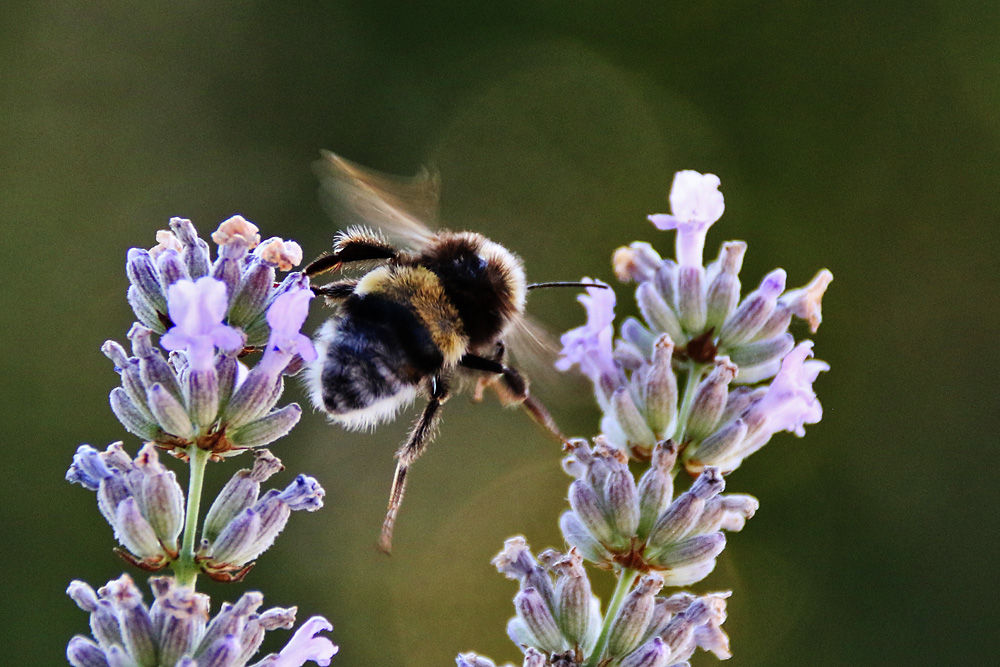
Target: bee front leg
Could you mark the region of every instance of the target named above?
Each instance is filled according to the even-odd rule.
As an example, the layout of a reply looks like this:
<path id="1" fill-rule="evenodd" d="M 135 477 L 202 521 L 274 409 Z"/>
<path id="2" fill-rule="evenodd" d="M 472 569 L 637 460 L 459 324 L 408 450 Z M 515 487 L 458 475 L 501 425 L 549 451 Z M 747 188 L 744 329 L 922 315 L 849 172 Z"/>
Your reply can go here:
<path id="1" fill-rule="evenodd" d="M 448 387 L 442 378 L 433 376 L 430 380 L 430 399 L 407 440 L 396 453 L 397 463 L 392 484 L 387 512 L 377 547 L 387 555 L 391 553 L 394 524 L 403 498 L 408 470 L 412 463 L 422 455 L 431 439 L 439 417 L 439 409 L 449 396 Z"/>
<path id="2" fill-rule="evenodd" d="M 492 385 L 503 405 L 518 405 L 527 412 L 532 419 L 555 438 L 565 445 L 568 441 L 544 405 L 536 398 L 530 395 L 526 378 L 518 371 L 501 363 L 503 356 L 503 345 L 499 342 L 497 358 L 491 359 L 469 354 L 464 355 L 459 363 L 466 368 L 496 374 L 498 382 L 477 383 L 476 396 L 481 397 L 483 387 L 487 384 Z"/>

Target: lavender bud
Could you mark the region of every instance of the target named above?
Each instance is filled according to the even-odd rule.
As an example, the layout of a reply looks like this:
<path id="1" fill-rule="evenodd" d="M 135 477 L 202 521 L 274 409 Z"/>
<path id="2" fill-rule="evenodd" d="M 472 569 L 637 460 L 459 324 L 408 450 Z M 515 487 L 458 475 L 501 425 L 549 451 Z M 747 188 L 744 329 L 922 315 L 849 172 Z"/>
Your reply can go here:
<path id="1" fill-rule="evenodd" d="M 555 588 L 556 609 L 560 631 L 571 645 L 587 645 L 592 630 L 596 630 L 596 626 L 591 626 L 591 611 L 593 598 L 591 590 L 591 585 L 584 569 L 581 556 L 574 550 L 554 565 L 560 573 Z"/>
<path id="2" fill-rule="evenodd" d="M 212 545 L 211 554 L 211 559 L 213 563 L 237 566 L 243 565 L 253 558 L 247 555 L 252 551 L 252 546 L 261 531 L 261 514 L 252 508 L 248 508 L 231 521 L 221 532 Z"/>
<path id="3" fill-rule="evenodd" d="M 245 255 L 245 246 L 238 243 L 233 243 L 220 248 L 219 255 L 212 267 L 210 276 L 225 284 L 228 305 L 229 303 L 230 309 L 241 278 L 242 270 L 242 255 Z M 231 319 L 230 324 L 237 325 Z M 237 250 L 243 250 L 242 254 Z"/>
<path id="4" fill-rule="evenodd" d="M 779 299 L 778 304 L 768 319 L 754 335 L 751 340 L 753 341 L 767 339 L 778 336 L 787 332 L 792 320 L 792 313 L 788 310 L 787 306 L 783 305 Z"/>
<path id="5" fill-rule="evenodd" d="M 531 633 L 520 616 L 514 616 L 509 620 L 506 628 L 508 636 L 512 642 L 523 650 L 527 647 L 537 644 L 538 641 Z"/>
<path id="6" fill-rule="evenodd" d="M 163 358 L 159 351 L 152 347 L 150 339 L 151 330 L 134 324 L 128 335 L 132 343 L 134 355 L 139 358 L 139 367 L 141 380 L 144 386 L 148 388 L 154 384 L 160 384 L 170 392 L 176 399 L 181 400 L 182 394 L 175 372 Z"/>
<path id="7" fill-rule="evenodd" d="M 179 253 L 173 249 L 166 249 L 155 258 L 161 281 L 161 290 L 165 294 L 169 286 L 183 279 L 189 279 L 188 273 Z"/>
<path id="8" fill-rule="evenodd" d="M 680 316 L 680 321 L 685 330 L 692 333 L 698 333 L 704 329 L 706 321 L 706 301 L 704 281 L 704 268 L 700 266 L 680 266 L 678 274 L 678 282 L 677 303 Z"/>
<path id="9" fill-rule="evenodd" d="M 236 446 L 248 448 L 264 446 L 286 435 L 297 423 L 301 416 L 301 407 L 293 403 L 274 411 L 263 417 L 232 430 L 229 434 L 230 439 Z"/>
<path id="10" fill-rule="evenodd" d="M 525 651 L 522 667 L 545 667 L 548 663 L 546 655 L 531 647 L 528 647 Z"/>
<path id="11" fill-rule="evenodd" d="M 626 247 L 620 247 L 614 252 L 612 261 L 614 272 L 619 281 L 624 282 L 633 281 L 639 283 L 648 281 L 654 276 L 662 261 L 659 254 L 649 243 L 641 242 L 634 242 Z"/>
<path id="12" fill-rule="evenodd" d="M 742 369 L 767 364 L 773 364 L 780 361 L 795 345 L 793 335 L 784 333 L 775 337 L 753 342 L 737 347 L 728 348 L 728 353 L 732 362 Z"/>
<path id="13" fill-rule="evenodd" d="M 211 367 L 206 369 L 193 369 L 186 374 L 188 409 L 191 418 L 198 426 L 200 431 L 204 432 L 215 420 L 218 413 L 220 396 L 219 389 L 219 378 L 215 368 Z"/>
<path id="14" fill-rule="evenodd" d="M 567 648 L 566 643 L 560 632 L 557 623 L 543 597 L 533 588 L 529 587 L 517 593 L 514 598 L 514 605 L 518 615 L 530 633 L 537 641 L 537 647 L 547 652 L 558 652 Z"/>
<path id="15" fill-rule="evenodd" d="M 135 285 L 130 285 L 127 290 L 126 297 L 128 303 L 136 316 L 141 323 L 150 329 L 159 333 L 165 332 L 165 328 L 160 319 L 157 312 L 141 293 Z"/>
<path id="16" fill-rule="evenodd" d="M 201 277 L 208 275 L 210 267 L 210 257 L 208 245 L 205 241 L 199 238 L 193 224 L 188 220 L 180 218 L 171 218 L 169 225 L 183 246 L 181 257 L 191 279 L 196 280 Z"/>
<path id="17" fill-rule="evenodd" d="M 570 484 L 569 497 L 571 506 L 577 517 L 595 539 L 603 544 L 611 544 L 616 542 L 616 536 L 613 532 L 603 512 L 598 495 L 590 485 L 580 479 Z"/>
<path id="18" fill-rule="evenodd" d="M 776 305 L 778 297 L 784 289 L 786 273 L 783 269 L 776 269 L 767 275 L 760 284 L 759 288 L 747 296 L 731 317 L 726 320 L 719 333 L 719 346 L 732 346 L 749 341 L 769 318 Z"/>
<path id="19" fill-rule="evenodd" d="M 724 534 L 720 532 L 703 535 L 698 535 L 688 538 L 669 547 L 665 550 L 647 558 L 649 563 L 658 569 L 673 570 L 686 570 L 698 565 L 711 562 L 714 568 L 714 560 L 725 547 L 726 539 Z M 668 585 L 678 586 L 696 583 L 697 579 L 683 583 L 677 583 L 672 579 Z"/>
<path id="20" fill-rule="evenodd" d="M 495 663 L 491 660 L 471 652 L 468 653 L 460 654 L 456 657 L 456 663 L 458 667 L 496 667 Z"/>
<path id="21" fill-rule="evenodd" d="M 619 667 L 664 667 L 667 665 L 671 655 L 671 650 L 659 637 L 655 637 L 650 641 L 646 642 L 619 662 Z"/>
<path id="22" fill-rule="evenodd" d="M 639 520 L 638 496 L 635 481 L 626 465 L 621 468 L 615 470 L 607 477 L 604 488 L 604 495 L 609 522 L 617 537 L 615 546 L 623 548 L 627 546 L 631 538 L 635 535 Z"/>
<path id="23" fill-rule="evenodd" d="M 612 395 L 612 406 L 615 417 L 625 434 L 630 448 L 642 448 L 651 449 L 655 445 L 656 439 L 633 400 L 627 388 L 619 387 Z"/>
<path id="24" fill-rule="evenodd" d="M 726 424 L 740 416 L 750 405 L 760 399 L 766 392 L 767 387 L 752 388 L 741 386 L 730 390 L 726 406 L 720 418 L 720 424 Z"/>
<path id="25" fill-rule="evenodd" d="M 694 531 L 698 533 L 708 533 L 723 530 L 738 532 L 744 527 L 747 519 L 752 518 L 759 507 L 759 501 L 752 496 L 741 494 L 731 494 L 724 496 L 717 496 L 708 500 L 695 528 Z"/>
<path id="26" fill-rule="evenodd" d="M 142 502 L 145 515 L 160 541 L 171 549 L 176 549 L 176 542 L 182 527 L 184 516 L 184 495 L 172 470 L 157 474 L 146 476 L 142 486 Z"/>
<path id="27" fill-rule="evenodd" d="M 194 428 L 188 415 L 181 403 L 166 389 L 160 383 L 152 383 L 147 392 L 148 406 L 164 431 L 182 438 L 188 438 L 194 435 Z"/>
<path id="28" fill-rule="evenodd" d="M 132 401 L 125 390 L 117 386 L 109 395 L 109 401 L 113 412 L 121 424 L 130 432 L 145 440 L 152 441 L 162 438 L 164 433 L 157 424 L 150 420 L 145 410 L 140 410 Z"/>
<path id="29" fill-rule="evenodd" d="M 741 418 L 719 429 L 707 437 L 695 447 L 685 452 L 685 468 L 690 472 L 697 472 L 709 465 L 719 466 L 723 472 L 729 472 L 739 466 L 740 459 L 733 460 L 734 454 L 741 449 L 748 432 L 748 426 Z"/>
<path id="30" fill-rule="evenodd" d="M 239 664 L 239 657 L 242 652 L 242 647 L 237 638 L 232 635 L 226 635 L 216 640 L 197 660 L 198 667 L 237 667 Z"/>
<path id="31" fill-rule="evenodd" d="M 657 270 L 653 278 L 653 283 L 660 296 L 666 304 L 672 304 L 676 303 L 678 265 L 672 260 L 663 260 Z M 674 338 L 674 340 L 682 340 L 679 338 Z"/>
<path id="32" fill-rule="evenodd" d="M 728 357 L 718 357 L 716 361 L 716 365 L 707 377 L 699 383 L 694 396 L 689 413 L 685 435 L 686 439 L 696 442 L 712 433 L 725 407 L 728 396 L 728 388 L 738 370 L 736 366 L 730 362 Z"/>
<path id="33" fill-rule="evenodd" d="M 167 313 L 166 300 L 157 268 L 147 250 L 132 247 L 127 253 L 126 272 L 131 284 L 137 289 L 139 296 L 147 302 L 152 310 L 162 313 Z"/>
<path id="34" fill-rule="evenodd" d="M 832 273 L 826 269 L 822 269 L 805 287 L 787 292 L 780 297 L 779 302 L 798 318 L 808 321 L 811 333 L 816 333 L 822 320 L 821 305 L 821 300 L 828 286 L 833 279 Z"/>
<path id="35" fill-rule="evenodd" d="M 156 534 L 148 520 L 144 518 L 138 508 L 135 497 L 128 497 L 118 505 L 113 524 L 116 539 L 133 554 L 141 559 L 152 558 L 164 555 Z"/>
<path id="36" fill-rule="evenodd" d="M 621 327 L 621 338 L 630 343 L 637 349 L 647 358 L 652 354 L 653 346 L 658 337 L 634 317 L 629 317 L 623 323 Z"/>
<path id="37" fill-rule="evenodd" d="M 663 439 L 672 435 L 676 425 L 678 393 L 675 375 L 672 368 L 673 343 L 667 335 L 662 335 L 656 339 L 653 349 L 653 363 L 645 379 L 643 395 L 645 406 L 647 423 L 656 438 Z"/>
<path id="38" fill-rule="evenodd" d="M 739 241 L 723 243 L 718 262 L 718 272 L 712 280 L 707 292 L 707 310 L 706 327 L 714 328 L 717 332 L 723 323 L 733 312 L 739 300 L 741 286 L 738 276 L 741 269 L 744 255 L 747 247 L 746 243 Z"/>
<path id="39" fill-rule="evenodd" d="M 589 561 L 597 563 L 603 563 L 611 561 L 611 555 L 607 550 L 592 534 L 584 525 L 575 512 L 567 510 L 560 517 L 559 524 L 561 533 L 568 544 L 579 550 L 582 556 Z"/>
<path id="40" fill-rule="evenodd" d="M 238 370 L 240 365 L 236 358 L 235 354 L 223 354 L 217 355 L 215 362 L 218 384 L 218 392 L 220 404 L 219 409 L 225 412 L 233 392 L 238 374 Z"/>
<path id="41" fill-rule="evenodd" d="M 216 498 L 205 517 L 202 533 L 204 539 L 215 541 L 224 527 L 228 524 L 239 514 L 257 502 L 261 483 L 253 477 L 250 470 L 239 470 L 227 483 Z"/>
<path id="42" fill-rule="evenodd" d="M 104 652 L 91 640 L 78 635 L 72 638 L 68 644 L 66 656 L 69 663 L 74 667 L 108 667 L 109 665 Z"/>
<path id="43" fill-rule="evenodd" d="M 174 665 L 183 657 L 190 654 L 205 628 L 209 610 L 209 600 L 207 595 L 197 593 L 189 589 L 169 587 L 163 596 L 159 597 L 155 606 L 161 617 L 160 621 L 162 625 L 158 633 L 159 639 L 160 665 Z"/>
<path id="44" fill-rule="evenodd" d="M 123 642 L 118 618 L 109 601 L 98 598 L 95 591 L 86 583 L 77 580 L 72 582 L 66 592 L 80 608 L 90 614 L 90 625 L 92 634 L 103 649 Z"/>
<path id="45" fill-rule="evenodd" d="M 680 323 L 677 316 L 652 283 L 641 283 L 636 291 L 636 297 L 637 303 L 644 318 L 653 330 L 669 335 L 672 340 L 677 341 L 686 340 Z"/>
<path id="46" fill-rule="evenodd" d="M 248 325 L 258 319 L 264 312 L 268 296 L 274 283 L 275 271 L 273 267 L 255 256 L 251 261 L 237 289 L 229 314 L 229 321 L 236 326 L 243 326 Z"/>
<path id="47" fill-rule="evenodd" d="M 663 586 L 663 578 L 657 574 L 650 574 L 643 577 L 635 588 L 629 593 L 611 625 L 604 657 L 613 658 L 628 654 L 638 646 L 646 630 L 653 612 L 655 596 Z"/>
<path id="48" fill-rule="evenodd" d="M 128 575 L 123 575 L 118 579 L 110 582 L 99 590 L 99 594 L 105 599 L 109 599 L 118 612 L 120 620 L 125 649 L 139 665 L 157 665 L 157 656 L 156 643 L 148 610 L 142 602 L 142 595 Z"/>
<path id="49" fill-rule="evenodd" d="M 673 475 L 672 471 L 676 460 L 678 449 L 674 441 L 660 441 L 654 449 L 649 469 L 643 474 L 638 487 L 640 519 L 636 534 L 641 538 L 645 538 L 656 520 L 670 504 L 673 492 Z"/>
<path id="50" fill-rule="evenodd" d="M 223 419 L 232 429 L 252 421 L 267 413 L 274 405 L 281 393 L 282 382 L 279 374 L 267 372 L 258 366 L 251 371 L 241 385 L 237 388 L 224 413 Z"/>

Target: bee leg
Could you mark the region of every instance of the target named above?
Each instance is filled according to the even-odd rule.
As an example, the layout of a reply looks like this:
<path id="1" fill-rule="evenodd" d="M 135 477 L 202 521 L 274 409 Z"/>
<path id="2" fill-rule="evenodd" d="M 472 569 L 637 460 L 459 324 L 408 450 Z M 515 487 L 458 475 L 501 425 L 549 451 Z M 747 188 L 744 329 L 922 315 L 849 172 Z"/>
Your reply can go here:
<path id="1" fill-rule="evenodd" d="M 428 403 L 407 440 L 396 453 L 397 464 L 394 475 L 387 512 L 377 546 L 382 551 L 387 554 L 391 553 L 393 528 L 403 498 L 408 470 L 415 460 L 421 456 L 430 440 L 438 418 L 439 407 L 448 399 L 448 388 L 442 378 L 433 376 L 430 380 L 431 397 Z"/>
<path id="2" fill-rule="evenodd" d="M 320 286 L 311 286 L 311 289 L 315 295 L 324 297 L 331 301 L 339 301 L 345 299 L 352 294 L 358 282 L 357 280 L 344 280 Z"/>
<path id="3" fill-rule="evenodd" d="M 303 269 L 303 273 L 310 278 L 325 273 L 339 269 L 345 263 L 364 261 L 392 259 L 398 255 L 398 251 L 378 236 L 366 230 L 358 229 L 353 229 L 338 235 L 334 248 L 334 252 L 329 254 L 320 256 Z"/>
<path id="4" fill-rule="evenodd" d="M 527 380 L 515 369 L 505 365 L 495 358 L 491 359 L 475 355 L 465 354 L 459 362 L 462 367 L 497 374 L 499 382 L 492 383 L 503 405 L 518 405 L 524 409 L 532 419 L 554 437 L 565 445 L 568 441 L 549 412 L 541 402 L 529 393 Z M 502 342 L 498 347 L 498 357 L 503 358 Z M 481 396 L 483 386 L 477 383 L 477 395 Z"/>

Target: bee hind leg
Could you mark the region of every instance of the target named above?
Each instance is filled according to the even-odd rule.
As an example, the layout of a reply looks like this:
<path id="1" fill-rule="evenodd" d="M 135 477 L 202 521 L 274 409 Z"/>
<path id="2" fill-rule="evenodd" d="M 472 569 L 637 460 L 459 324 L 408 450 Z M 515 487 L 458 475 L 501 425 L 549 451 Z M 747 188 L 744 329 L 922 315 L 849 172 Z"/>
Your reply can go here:
<path id="1" fill-rule="evenodd" d="M 430 381 L 431 396 L 429 401 L 406 441 L 399 449 L 396 454 L 397 463 L 393 479 L 387 511 L 377 546 L 384 553 L 391 554 L 393 529 L 403 498 L 409 467 L 422 455 L 431 439 L 439 417 L 439 409 L 449 396 L 447 386 L 441 377 L 432 377 Z"/>
<path id="2" fill-rule="evenodd" d="M 483 390 L 486 386 L 491 386 L 496 392 L 503 406 L 518 405 L 540 426 L 565 446 L 568 441 L 545 406 L 536 398 L 530 395 L 526 378 L 518 371 L 501 363 L 503 348 L 500 343 L 496 357 L 492 359 L 468 354 L 464 355 L 459 362 L 463 367 L 495 374 L 495 378 L 477 383 L 475 398 L 481 398 Z"/>

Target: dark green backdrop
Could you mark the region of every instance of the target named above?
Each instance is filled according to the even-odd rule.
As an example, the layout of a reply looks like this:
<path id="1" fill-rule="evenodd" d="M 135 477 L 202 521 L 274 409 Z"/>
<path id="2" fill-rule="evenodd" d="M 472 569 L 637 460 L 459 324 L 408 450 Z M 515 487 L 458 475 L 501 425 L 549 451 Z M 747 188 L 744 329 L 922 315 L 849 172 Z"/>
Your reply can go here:
<path id="1" fill-rule="evenodd" d="M 735 589 L 728 623 L 737 665 L 958 665 L 991 663 L 995 634 L 996 480 L 997 183 L 1000 148 L 1000 12 L 994 2 L 596 2 L 267 2 L 83 3 L 41 0 L 5 4 L 0 29 L 0 205 L 2 268 L 2 616 L 4 664 L 59 664 L 70 635 L 86 631 L 86 619 L 62 593 L 73 577 L 99 585 L 128 568 L 111 554 L 112 538 L 89 493 L 62 481 L 75 447 L 85 441 L 101 448 L 125 435 L 106 405 L 117 375 L 98 349 L 105 338 L 123 339 L 132 318 L 124 302 L 126 248 L 149 245 L 171 215 L 191 217 L 204 233 L 238 211 L 270 233 L 299 240 L 310 257 L 328 246 L 334 229 L 317 206 L 309 164 L 322 146 L 383 170 L 407 173 L 432 160 L 444 175 L 444 221 L 484 231 L 522 254 L 533 280 L 610 277 L 609 256 L 616 245 L 642 238 L 669 252 L 673 235 L 656 232 L 643 216 L 664 210 L 672 172 L 686 167 L 720 175 L 728 211 L 708 237 L 711 254 L 725 238 L 747 239 L 746 283 L 781 265 L 798 286 L 824 265 L 835 272 L 815 350 L 834 367 L 816 383 L 827 414 L 802 442 L 783 434 L 729 478 L 729 490 L 756 494 L 762 508 L 743 533 L 732 535 L 717 571 L 696 590 Z M 514 590 L 488 563 L 507 536 L 522 532 L 536 548 L 559 545 L 556 523 L 569 480 L 558 469 L 559 452 L 520 415 L 457 399 L 448 404 L 441 437 L 415 469 L 392 560 L 373 551 L 397 444 L 408 420 L 371 434 L 347 436 L 311 413 L 275 450 L 292 474 L 309 471 L 327 486 L 327 508 L 296 517 L 244 585 L 209 587 L 216 602 L 259 587 L 270 602 L 328 616 L 342 649 L 334 665 L 449 665 L 457 652 L 475 649 L 500 661 L 517 657 L 504 632 Z M 541 391 L 566 430 L 592 435 L 597 415 L 584 382 L 563 378 Z M 566 292 L 533 294 L 531 310 L 558 332 L 582 321 L 582 311 Z M 217 487 L 236 467 L 209 469 Z"/>

